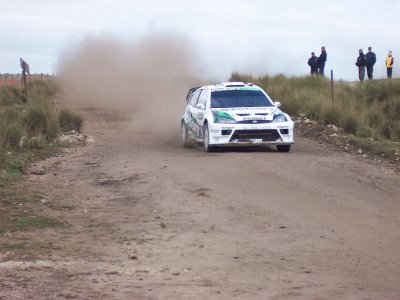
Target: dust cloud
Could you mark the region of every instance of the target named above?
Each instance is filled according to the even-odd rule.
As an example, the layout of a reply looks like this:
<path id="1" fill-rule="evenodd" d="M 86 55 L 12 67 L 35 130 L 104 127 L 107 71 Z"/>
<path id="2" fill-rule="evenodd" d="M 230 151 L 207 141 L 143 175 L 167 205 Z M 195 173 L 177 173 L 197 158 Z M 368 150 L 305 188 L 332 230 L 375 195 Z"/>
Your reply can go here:
<path id="1" fill-rule="evenodd" d="M 76 103 L 87 108 L 102 109 L 115 120 L 128 120 L 132 130 L 149 133 L 168 140 L 177 139 L 180 128 L 180 118 L 184 110 L 186 93 L 190 87 L 205 84 L 200 64 L 194 48 L 187 37 L 177 34 L 162 34 L 158 33 L 147 36 L 139 41 L 129 43 L 108 37 L 89 37 L 67 50 L 61 58 L 58 66 L 58 70 L 61 86 L 59 98 L 68 103 Z"/>

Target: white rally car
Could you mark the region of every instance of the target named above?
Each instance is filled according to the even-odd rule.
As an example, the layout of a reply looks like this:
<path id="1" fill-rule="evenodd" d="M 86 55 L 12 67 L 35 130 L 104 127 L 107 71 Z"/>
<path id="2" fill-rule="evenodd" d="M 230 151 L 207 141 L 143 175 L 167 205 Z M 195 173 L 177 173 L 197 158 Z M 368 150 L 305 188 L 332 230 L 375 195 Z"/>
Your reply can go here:
<path id="1" fill-rule="evenodd" d="M 191 139 L 204 144 L 205 151 L 210 152 L 217 146 L 262 145 L 276 145 L 278 152 L 289 152 L 293 142 L 293 131 L 294 123 L 288 115 L 279 109 L 281 103 L 273 101 L 264 90 L 255 85 L 241 82 L 229 82 L 216 85 L 210 85 L 192 89 L 188 92 L 186 109 L 181 121 L 181 131 L 182 145 L 187 147 Z"/>

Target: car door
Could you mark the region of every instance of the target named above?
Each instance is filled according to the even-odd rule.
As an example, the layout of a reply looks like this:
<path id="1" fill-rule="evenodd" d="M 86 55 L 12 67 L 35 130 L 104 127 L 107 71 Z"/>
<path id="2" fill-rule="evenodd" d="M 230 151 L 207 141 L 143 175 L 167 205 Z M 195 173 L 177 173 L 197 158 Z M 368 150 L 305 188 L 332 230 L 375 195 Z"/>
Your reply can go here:
<path id="1" fill-rule="evenodd" d="M 192 138 L 199 139 L 200 137 L 200 127 L 195 116 L 197 112 L 196 107 L 201 90 L 198 90 L 190 96 L 187 114 L 188 116 L 188 122 L 187 120 L 188 127 L 188 131 Z"/>
<path id="2" fill-rule="evenodd" d="M 207 90 L 203 89 L 202 89 L 199 96 L 197 103 L 193 109 L 192 113 L 193 117 L 196 121 L 195 121 L 198 126 L 198 130 L 197 134 L 198 138 L 203 139 L 204 119 L 206 107 L 206 102 L 208 94 L 207 95 Z"/>

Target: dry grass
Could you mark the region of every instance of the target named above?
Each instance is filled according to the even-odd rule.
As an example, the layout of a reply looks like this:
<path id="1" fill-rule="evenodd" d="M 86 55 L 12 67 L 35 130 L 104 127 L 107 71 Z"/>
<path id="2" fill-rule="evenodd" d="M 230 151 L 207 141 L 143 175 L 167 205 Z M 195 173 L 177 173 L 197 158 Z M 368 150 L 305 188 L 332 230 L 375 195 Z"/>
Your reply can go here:
<path id="1" fill-rule="evenodd" d="M 17 85 L 0 86 L 0 169 L 4 169 L 10 166 L 10 161 L 15 160 L 15 156 L 28 159 L 34 155 L 36 150 L 43 153 L 42 149 L 50 150 L 51 146 L 55 139 L 61 132 L 73 130 L 77 131 L 81 131 L 83 124 L 83 119 L 80 115 L 70 111 L 56 107 L 52 100 L 57 90 L 57 84 L 52 80 L 31 80 L 27 94 L 25 94 L 21 87 Z"/>

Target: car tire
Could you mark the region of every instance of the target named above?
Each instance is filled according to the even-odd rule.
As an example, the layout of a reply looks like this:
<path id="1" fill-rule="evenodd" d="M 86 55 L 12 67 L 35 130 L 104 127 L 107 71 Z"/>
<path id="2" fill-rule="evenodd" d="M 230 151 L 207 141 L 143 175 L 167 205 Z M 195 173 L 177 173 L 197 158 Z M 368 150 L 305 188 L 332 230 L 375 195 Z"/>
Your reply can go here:
<path id="1" fill-rule="evenodd" d="M 189 145 L 189 138 L 187 129 L 186 125 L 184 121 L 182 121 L 181 124 L 181 143 L 183 147 L 188 147 Z"/>
<path id="2" fill-rule="evenodd" d="M 291 145 L 277 145 L 276 147 L 278 152 L 289 152 L 291 148 Z"/>
<path id="3" fill-rule="evenodd" d="M 209 131 L 208 126 L 206 123 L 204 126 L 204 148 L 206 152 L 212 152 L 214 149 L 214 147 L 209 145 Z"/>

